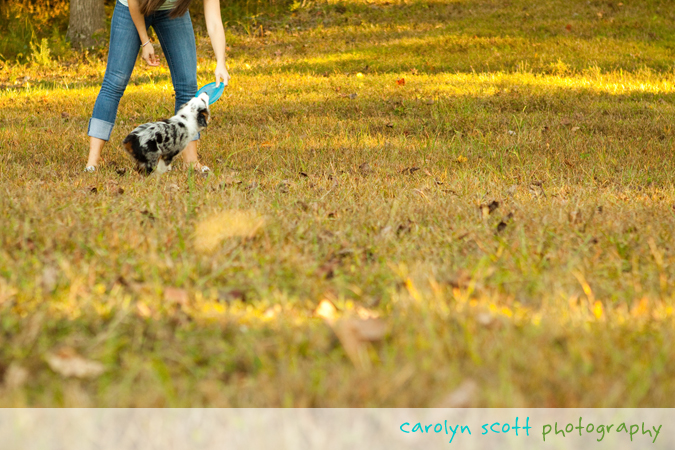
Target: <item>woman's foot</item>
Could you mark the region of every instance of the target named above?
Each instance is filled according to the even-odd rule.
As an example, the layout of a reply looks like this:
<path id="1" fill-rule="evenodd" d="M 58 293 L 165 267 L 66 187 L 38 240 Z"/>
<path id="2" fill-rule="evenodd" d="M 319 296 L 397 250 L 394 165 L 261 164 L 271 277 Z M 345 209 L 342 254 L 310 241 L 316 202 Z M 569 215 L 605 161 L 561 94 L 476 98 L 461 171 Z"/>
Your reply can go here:
<path id="1" fill-rule="evenodd" d="M 99 162 L 101 151 L 106 141 L 94 137 L 90 137 L 90 145 L 87 166 L 86 164 L 85 172 L 91 173 L 95 172 Z"/>
<path id="2" fill-rule="evenodd" d="M 188 168 L 200 173 L 207 173 L 211 171 L 209 167 L 205 165 L 202 165 L 200 162 L 196 161 L 192 161 L 188 162 L 185 162 L 185 166 Z"/>
<path id="3" fill-rule="evenodd" d="M 204 174 L 210 172 L 210 167 L 203 165 L 198 161 L 197 144 L 198 141 L 191 141 L 183 152 L 182 155 L 184 163 L 187 167 Z"/>

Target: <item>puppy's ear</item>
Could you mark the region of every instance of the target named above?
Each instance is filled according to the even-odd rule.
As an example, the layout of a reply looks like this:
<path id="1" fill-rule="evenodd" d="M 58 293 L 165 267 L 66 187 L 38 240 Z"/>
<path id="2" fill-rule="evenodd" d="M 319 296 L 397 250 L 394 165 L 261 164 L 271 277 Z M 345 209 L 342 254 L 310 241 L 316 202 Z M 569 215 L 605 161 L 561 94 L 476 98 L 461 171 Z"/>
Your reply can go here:
<path id="1" fill-rule="evenodd" d="M 201 108 L 198 110 L 197 119 L 198 125 L 203 128 L 204 128 L 208 125 L 209 115 L 209 111 L 205 108 Z"/>

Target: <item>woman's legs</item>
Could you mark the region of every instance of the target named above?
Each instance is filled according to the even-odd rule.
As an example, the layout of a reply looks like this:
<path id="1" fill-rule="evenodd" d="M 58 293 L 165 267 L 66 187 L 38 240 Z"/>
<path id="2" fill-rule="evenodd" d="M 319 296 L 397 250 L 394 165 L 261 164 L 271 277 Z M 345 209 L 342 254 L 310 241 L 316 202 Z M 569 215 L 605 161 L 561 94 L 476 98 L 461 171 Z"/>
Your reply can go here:
<path id="1" fill-rule="evenodd" d="M 111 32 L 107 64 L 103 82 L 93 110 L 92 117 L 89 122 L 88 133 L 90 137 L 90 148 L 87 166 L 97 166 L 103 144 L 109 140 L 116 118 L 118 105 L 128 83 L 138 55 L 140 40 L 128 8 L 118 2 L 115 7 L 111 25 Z"/>
<path id="2" fill-rule="evenodd" d="M 168 63 L 175 92 L 175 111 L 194 97 L 198 89 L 196 72 L 197 68 L 197 60 L 195 39 L 191 19 L 189 13 L 174 19 L 170 19 L 168 11 L 156 12 L 153 27 L 161 44 L 163 52 Z M 198 169 L 202 168 L 198 161 L 197 146 L 198 134 L 182 153 L 184 161 Z"/>

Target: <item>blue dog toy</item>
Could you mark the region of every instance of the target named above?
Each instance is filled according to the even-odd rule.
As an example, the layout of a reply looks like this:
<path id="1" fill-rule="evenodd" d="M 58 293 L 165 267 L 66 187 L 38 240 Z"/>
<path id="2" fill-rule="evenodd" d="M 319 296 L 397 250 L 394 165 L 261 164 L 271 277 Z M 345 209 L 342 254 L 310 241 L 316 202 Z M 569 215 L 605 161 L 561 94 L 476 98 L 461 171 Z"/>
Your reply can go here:
<path id="1" fill-rule="evenodd" d="M 225 84 L 222 82 L 218 85 L 214 82 L 212 82 L 199 89 L 194 97 L 198 97 L 200 94 L 205 93 L 209 96 L 209 105 L 215 103 L 221 96 L 224 91 Z"/>

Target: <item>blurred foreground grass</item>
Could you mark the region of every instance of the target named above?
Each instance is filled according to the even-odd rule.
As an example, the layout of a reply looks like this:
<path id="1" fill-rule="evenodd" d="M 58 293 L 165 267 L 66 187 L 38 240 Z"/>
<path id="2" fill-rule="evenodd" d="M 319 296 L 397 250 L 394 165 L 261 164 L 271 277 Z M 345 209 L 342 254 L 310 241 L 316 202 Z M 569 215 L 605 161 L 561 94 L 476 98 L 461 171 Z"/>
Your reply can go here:
<path id="1" fill-rule="evenodd" d="M 25 65 L 4 63 L 0 76 L 0 292 L 0 406 L 531 406 L 536 407 L 673 406 L 675 249 L 673 243 L 675 204 L 672 118 L 675 89 L 670 11 L 663 2 L 400 2 L 297 3 L 288 14 L 262 14 L 228 28 L 232 82 L 222 99 L 212 107 L 213 120 L 201 139 L 201 158 L 214 172 L 206 178 L 178 169 L 158 179 L 138 176 L 118 143 L 134 125 L 170 115 L 173 102 L 168 70 L 138 67 L 120 107 L 117 125 L 98 174 L 82 174 L 87 150 L 86 126 L 105 67 L 95 52 L 78 59 L 42 59 Z M 212 62 L 207 38 L 200 37 L 200 84 L 211 81 Z M 73 369 L 72 378 L 54 359 Z"/>

